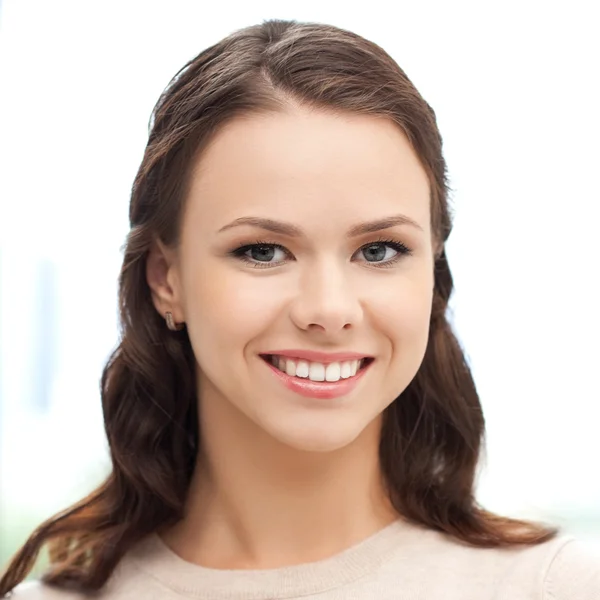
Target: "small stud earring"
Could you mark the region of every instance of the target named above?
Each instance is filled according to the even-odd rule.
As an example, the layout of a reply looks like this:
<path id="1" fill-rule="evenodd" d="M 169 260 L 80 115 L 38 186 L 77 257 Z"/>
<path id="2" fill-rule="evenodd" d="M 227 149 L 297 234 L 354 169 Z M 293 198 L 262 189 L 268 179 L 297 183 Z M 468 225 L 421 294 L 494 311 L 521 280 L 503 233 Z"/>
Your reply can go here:
<path id="1" fill-rule="evenodd" d="M 171 312 L 165 312 L 165 317 L 168 329 L 172 331 L 179 331 L 183 329 L 183 324 L 176 324 L 173 318 L 173 316 Z"/>

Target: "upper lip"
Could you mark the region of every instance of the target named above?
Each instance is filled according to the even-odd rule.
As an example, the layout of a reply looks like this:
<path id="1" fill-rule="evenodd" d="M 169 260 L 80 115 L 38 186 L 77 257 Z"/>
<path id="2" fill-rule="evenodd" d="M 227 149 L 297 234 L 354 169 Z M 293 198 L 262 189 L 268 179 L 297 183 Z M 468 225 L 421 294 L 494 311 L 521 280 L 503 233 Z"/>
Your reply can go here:
<path id="1" fill-rule="evenodd" d="M 283 356 L 293 358 L 303 359 L 308 361 L 324 363 L 339 362 L 354 360 L 358 360 L 372 357 L 363 353 L 353 352 L 342 352 L 328 353 L 316 351 L 296 349 L 290 349 L 288 350 L 277 350 L 267 352 L 263 354 Z"/>

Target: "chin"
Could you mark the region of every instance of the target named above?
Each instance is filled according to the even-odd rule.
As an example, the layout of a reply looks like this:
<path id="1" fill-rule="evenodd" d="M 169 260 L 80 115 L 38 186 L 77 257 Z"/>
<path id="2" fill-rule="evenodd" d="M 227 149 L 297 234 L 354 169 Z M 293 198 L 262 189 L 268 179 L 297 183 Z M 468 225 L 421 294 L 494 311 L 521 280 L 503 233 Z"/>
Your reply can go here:
<path id="1" fill-rule="evenodd" d="M 342 439 L 344 440 L 319 437 L 316 436 L 312 437 L 308 436 L 300 439 L 282 440 L 288 447 L 301 452 L 324 453 L 337 451 L 345 447 L 350 444 L 352 440 Z"/>
<path id="2" fill-rule="evenodd" d="M 284 430 L 280 429 L 269 432 L 278 442 L 294 450 L 305 452 L 316 452 L 321 453 L 337 451 L 355 442 L 367 424 L 344 427 L 342 423 L 327 423 L 326 419 L 323 423 L 315 424 L 305 424 L 301 427 L 296 427 Z"/>

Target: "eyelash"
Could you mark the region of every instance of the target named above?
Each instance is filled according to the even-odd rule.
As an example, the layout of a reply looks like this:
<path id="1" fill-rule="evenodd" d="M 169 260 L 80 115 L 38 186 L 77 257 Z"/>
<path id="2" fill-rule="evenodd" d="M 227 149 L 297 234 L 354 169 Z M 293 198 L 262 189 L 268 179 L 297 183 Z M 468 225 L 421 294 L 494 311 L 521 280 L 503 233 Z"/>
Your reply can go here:
<path id="1" fill-rule="evenodd" d="M 252 243 L 246 243 L 229 252 L 229 254 L 245 262 L 255 268 L 272 268 L 281 264 L 283 261 L 275 263 L 255 261 L 244 255 L 247 251 L 256 247 L 271 247 L 282 250 L 289 255 L 289 251 L 280 244 L 263 240 L 257 240 Z M 370 265 L 380 268 L 387 268 L 392 266 L 404 256 L 408 256 L 412 254 L 412 250 L 402 243 L 395 240 L 381 238 L 373 241 L 362 246 L 357 250 L 359 251 L 372 246 L 381 245 L 385 245 L 394 249 L 397 253 L 393 258 L 384 262 L 373 262 L 365 261 Z"/>

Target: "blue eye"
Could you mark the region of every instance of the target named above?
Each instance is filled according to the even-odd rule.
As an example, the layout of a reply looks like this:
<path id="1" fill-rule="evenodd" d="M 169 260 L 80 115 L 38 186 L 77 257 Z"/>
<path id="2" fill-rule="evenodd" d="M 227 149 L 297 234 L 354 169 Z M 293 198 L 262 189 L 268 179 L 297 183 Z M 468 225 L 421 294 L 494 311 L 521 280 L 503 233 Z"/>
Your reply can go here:
<path id="1" fill-rule="evenodd" d="M 291 253 L 282 245 L 271 242 L 259 240 L 253 243 L 244 244 L 231 251 L 229 254 L 247 263 L 256 268 L 270 268 L 278 266 L 284 263 L 286 259 L 292 257 Z M 400 242 L 393 240 L 377 240 L 363 246 L 356 252 L 362 252 L 368 264 L 379 268 L 392 266 L 403 256 L 412 254 L 412 250 Z M 285 256 L 279 260 L 273 260 L 279 249 Z M 396 253 L 386 259 L 389 248 Z"/>
<path id="2" fill-rule="evenodd" d="M 278 263 L 282 261 L 273 261 L 274 256 L 277 250 L 285 251 L 285 247 L 275 244 L 264 244 L 253 244 L 242 247 L 239 250 L 243 252 L 237 256 L 245 260 L 254 261 L 261 263 L 270 263 L 271 261 Z"/>
<path id="3" fill-rule="evenodd" d="M 361 248 L 363 255 L 367 258 L 367 262 L 381 262 L 385 259 L 388 249 L 391 249 L 400 254 L 401 250 L 397 244 L 378 242 Z M 368 259 L 373 257 L 373 261 Z"/>

